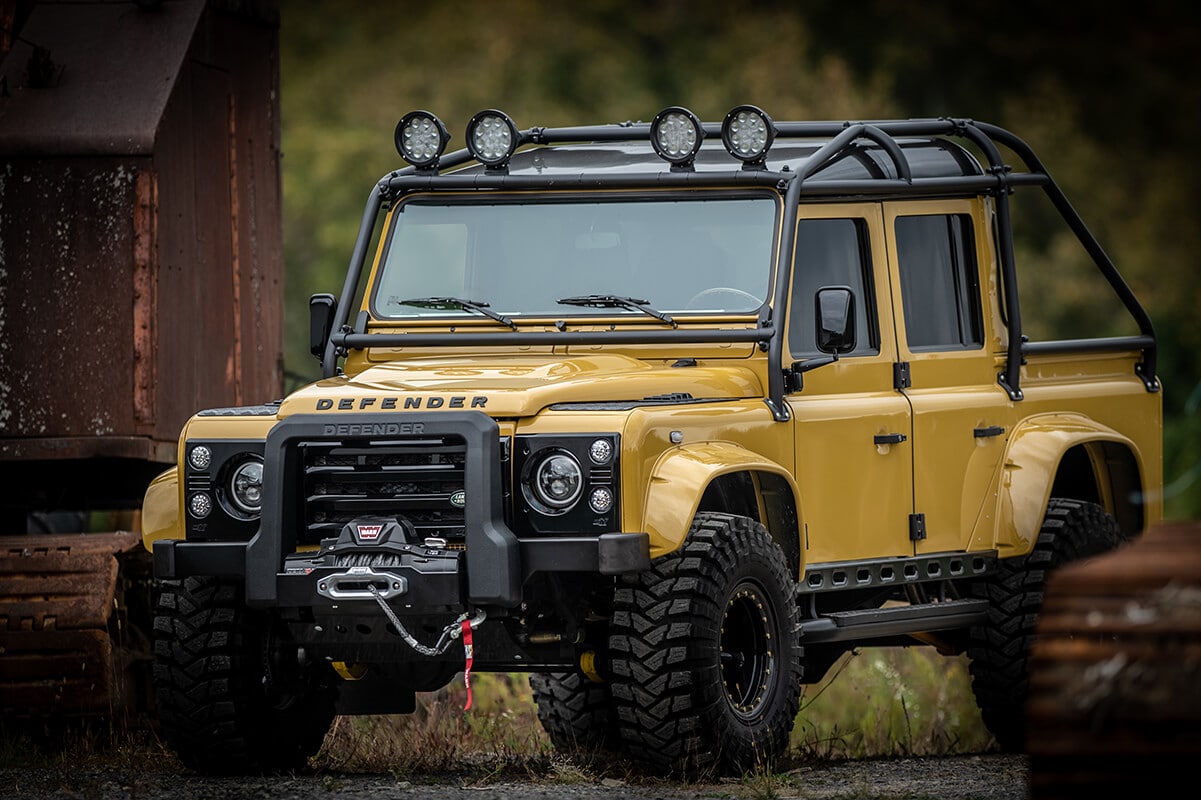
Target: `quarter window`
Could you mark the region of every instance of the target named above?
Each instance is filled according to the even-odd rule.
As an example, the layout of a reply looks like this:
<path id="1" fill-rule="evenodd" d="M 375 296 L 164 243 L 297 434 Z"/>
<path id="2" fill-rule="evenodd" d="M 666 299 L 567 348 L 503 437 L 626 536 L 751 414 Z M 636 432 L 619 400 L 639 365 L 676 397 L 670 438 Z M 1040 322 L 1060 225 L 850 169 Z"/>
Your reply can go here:
<path id="1" fill-rule="evenodd" d="M 896 218 L 895 228 L 906 336 L 910 350 L 971 348 L 982 346 L 981 307 L 978 274 L 973 247 L 974 239 L 971 219 L 966 215 L 923 215 Z"/>

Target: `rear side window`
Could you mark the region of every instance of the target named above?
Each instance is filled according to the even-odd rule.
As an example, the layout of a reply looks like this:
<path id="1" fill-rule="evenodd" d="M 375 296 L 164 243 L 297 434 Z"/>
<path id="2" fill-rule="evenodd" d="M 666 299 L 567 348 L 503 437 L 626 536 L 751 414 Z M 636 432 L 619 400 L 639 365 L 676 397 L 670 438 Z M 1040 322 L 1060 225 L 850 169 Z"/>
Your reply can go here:
<path id="1" fill-rule="evenodd" d="M 897 217 L 895 227 L 906 336 L 910 349 L 965 349 L 982 346 L 981 304 L 971 218 L 965 215 L 926 215 Z"/>
<path id="2" fill-rule="evenodd" d="M 827 286 L 849 286 L 854 293 L 857 342 L 852 354 L 873 354 L 878 352 L 879 341 L 876 325 L 874 296 L 872 291 L 865 222 L 859 219 L 810 219 L 799 221 L 797 227 L 795 270 L 792 283 L 791 314 L 788 343 L 792 357 L 808 357 L 820 355 L 815 343 L 815 296 L 819 288 Z"/>

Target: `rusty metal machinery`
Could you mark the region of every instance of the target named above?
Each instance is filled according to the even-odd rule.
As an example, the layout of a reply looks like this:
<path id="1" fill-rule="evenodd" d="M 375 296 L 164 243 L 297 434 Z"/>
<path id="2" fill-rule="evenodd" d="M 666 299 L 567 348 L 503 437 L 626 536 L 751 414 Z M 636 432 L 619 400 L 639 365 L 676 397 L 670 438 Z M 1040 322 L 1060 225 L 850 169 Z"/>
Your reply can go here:
<path id="1" fill-rule="evenodd" d="M 178 431 L 195 408 L 271 401 L 282 394 L 282 269 L 279 179 L 278 2 L 224 3 L 217 0 L 182 0 L 166 3 L 0 1 L 0 361 L 0 719 L 145 711 L 148 700 L 149 557 L 141 546 L 138 510 L 150 480 L 175 462 Z"/>
<path id="2" fill-rule="evenodd" d="M 1156 787 L 1184 785 L 1201 755 L 1201 522 L 1172 522 L 1153 526 L 1134 542 L 1093 560 L 1065 567 L 1050 578 L 1031 658 L 1031 683 L 1027 714 L 1029 721 L 1030 795 L 1033 799 L 1115 796 L 1119 790 L 1135 791 L 1137 797 Z"/>
<path id="3" fill-rule="evenodd" d="M 124 531 L 107 534 L 64 534 L 4 538 L 0 552 L 0 577 L 6 589 L 0 596 L 0 633 L 4 640 L 4 651 L 0 656 L 0 707 L 9 710 L 72 709 L 75 713 L 107 715 L 114 708 L 147 710 L 152 648 L 147 636 L 150 610 L 145 600 L 150 578 L 147 561 L 139 557 L 140 535 Z"/>

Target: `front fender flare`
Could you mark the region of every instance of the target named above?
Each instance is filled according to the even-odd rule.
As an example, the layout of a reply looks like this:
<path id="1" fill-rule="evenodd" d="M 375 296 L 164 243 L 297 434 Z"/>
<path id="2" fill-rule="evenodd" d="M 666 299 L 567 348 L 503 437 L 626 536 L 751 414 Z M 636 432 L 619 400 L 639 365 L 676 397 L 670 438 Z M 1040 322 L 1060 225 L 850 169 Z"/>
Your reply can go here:
<path id="1" fill-rule="evenodd" d="M 798 495 L 794 478 L 780 465 L 760 455 L 729 442 L 709 442 L 681 446 L 664 452 L 653 468 L 645 500 L 643 515 L 645 529 L 650 537 L 650 554 L 653 558 L 672 552 L 680 547 L 687 535 L 705 489 L 713 479 L 725 474 L 747 472 L 767 472 L 778 476 L 786 481 L 795 499 Z"/>
<path id="2" fill-rule="evenodd" d="M 174 467 L 159 474 L 149 485 L 145 493 L 142 510 L 142 536 L 143 546 L 149 551 L 153 551 L 153 543 L 160 539 L 184 539 L 185 533 L 179 515 L 181 500 L 177 468 Z"/>

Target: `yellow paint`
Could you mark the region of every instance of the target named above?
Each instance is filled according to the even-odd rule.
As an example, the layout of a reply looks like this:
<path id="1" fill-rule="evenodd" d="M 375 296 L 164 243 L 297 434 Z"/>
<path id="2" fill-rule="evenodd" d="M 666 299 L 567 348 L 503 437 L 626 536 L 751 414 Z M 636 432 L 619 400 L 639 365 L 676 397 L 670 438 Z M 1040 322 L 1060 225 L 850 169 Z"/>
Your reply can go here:
<path id="1" fill-rule="evenodd" d="M 997 383 L 1009 341 L 999 302 L 991 199 L 802 204 L 801 219 L 858 219 L 868 232 L 879 348 L 804 373 L 802 389 L 785 397 L 790 420 L 776 422 L 765 402 L 770 374 L 800 357 L 784 351 L 781 364 L 752 344 L 409 348 L 388 347 L 350 354 L 343 375 L 314 383 L 284 400 L 279 417 L 300 413 L 403 413 L 406 399 L 414 413 L 476 408 L 497 418 L 501 434 L 620 433 L 621 530 L 649 533 L 652 557 L 674 551 L 685 538 L 702 497 L 711 481 L 732 473 L 780 475 L 797 509 L 802 565 L 930 553 L 998 550 L 1003 557 L 1027 553 L 1036 537 L 1061 459 L 1071 447 L 1109 441 L 1130 450 L 1148 494 L 1145 511 L 1148 525 L 1162 517 L 1162 397 L 1147 391 L 1134 372 L 1137 352 L 1030 357 L 1020 372 L 1025 399 L 1014 402 Z M 972 218 L 982 296 L 982 346 L 935 352 L 908 347 L 902 318 L 894 227 L 897 217 L 911 214 L 962 214 Z M 143 506 L 144 543 L 182 536 L 183 489 L 175 469 L 152 482 Z M 269 417 L 193 417 L 180 440 L 191 438 L 264 440 L 275 420 Z M 580 410 L 579 404 L 633 400 L 681 392 L 711 403 Z M 446 321 L 371 321 L 370 331 L 447 332 Z M 610 320 L 589 317 L 588 325 L 662 330 L 662 325 L 615 316 Z M 680 323 L 745 329 L 758 323 L 744 316 Z M 912 513 L 925 514 L 926 539 L 911 542 L 907 521 Z M 892 383 L 895 363 L 909 363 L 912 386 L 899 391 Z M 1101 499 L 1110 509 L 1124 501 L 1102 480 Z M 1098 446 L 1087 450 L 1094 473 L 1106 473 Z M 464 320 L 455 325 L 508 332 L 487 320 Z M 553 320 L 522 321 L 523 329 L 553 330 Z M 776 309 L 775 322 L 784 326 L 797 309 Z M 876 435 L 905 435 L 897 444 L 875 444 Z M 1004 429 L 1000 436 L 978 437 L 974 431 L 995 426 Z M 673 367 L 681 356 L 696 359 L 695 367 Z M 369 274 L 379 271 L 379 252 Z"/>

